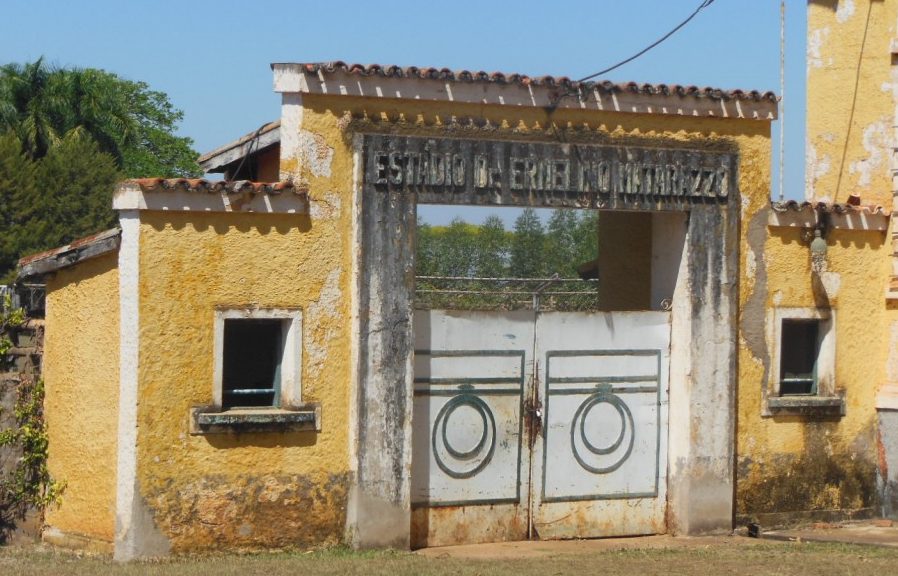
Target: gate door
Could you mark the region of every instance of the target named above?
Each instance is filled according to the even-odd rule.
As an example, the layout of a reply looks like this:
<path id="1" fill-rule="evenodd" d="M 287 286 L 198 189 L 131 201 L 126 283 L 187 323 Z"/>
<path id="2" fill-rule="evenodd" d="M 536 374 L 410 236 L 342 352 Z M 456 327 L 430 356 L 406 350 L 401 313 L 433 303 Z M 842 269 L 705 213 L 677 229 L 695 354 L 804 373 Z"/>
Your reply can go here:
<path id="1" fill-rule="evenodd" d="M 530 452 L 522 433 L 525 398 L 532 376 L 532 354 L 534 331 L 533 311 L 493 312 L 422 310 L 415 313 L 415 372 L 413 417 L 412 492 L 412 546 L 527 539 L 528 532 Z"/>
<path id="2" fill-rule="evenodd" d="M 567 313 L 550 312 L 537 315 L 536 361 L 540 363 L 538 393 L 542 409 L 542 430 L 533 452 L 535 478 L 532 493 L 534 531 L 542 538 L 598 537 L 665 533 L 667 444 L 667 392 L 670 329 L 668 312 Z"/>
<path id="3" fill-rule="evenodd" d="M 417 310 L 415 316 L 415 366 L 412 473 L 412 546 L 428 546 L 535 538 L 565 538 L 664 533 L 665 525 L 667 430 L 667 376 L 669 360 L 669 314 L 665 312 L 572 312 Z"/>

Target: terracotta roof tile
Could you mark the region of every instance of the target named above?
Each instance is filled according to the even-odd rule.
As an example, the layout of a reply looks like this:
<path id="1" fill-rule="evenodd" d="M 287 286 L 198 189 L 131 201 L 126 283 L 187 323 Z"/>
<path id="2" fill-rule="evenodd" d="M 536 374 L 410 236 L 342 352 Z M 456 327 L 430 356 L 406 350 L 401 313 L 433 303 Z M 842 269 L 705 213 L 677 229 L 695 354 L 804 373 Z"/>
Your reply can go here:
<path id="1" fill-rule="evenodd" d="M 31 262 L 88 246 L 92 244 L 112 237 L 116 237 L 120 235 L 120 228 L 117 227 L 112 229 L 101 232 L 77 239 L 66 245 L 23 257 L 18 261 L 19 265 L 23 266 Z"/>
<path id="2" fill-rule="evenodd" d="M 304 188 L 300 188 L 290 181 L 272 182 L 255 182 L 246 180 L 224 181 L 212 181 L 204 179 L 171 178 L 167 179 L 159 178 L 143 178 L 128 180 L 123 184 L 136 184 L 145 192 L 163 191 L 167 190 L 188 192 L 209 193 L 223 193 L 234 194 L 249 191 L 255 194 L 262 193 L 275 195 L 291 191 L 298 195 L 305 195 L 308 191 Z"/>
<path id="3" fill-rule="evenodd" d="M 708 98 L 716 100 L 750 100 L 757 101 L 766 100 L 777 102 L 777 96 L 772 92 L 733 90 L 705 87 L 628 82 L 624 83 L 615 83 L 606 80 L 581 82 L 562 76 L 557 77 L 547 75 L 533 78 L 525 75 L 497 72 L 473 71 L 465 70 L 453 71 L 447 68 L 438 69 L 434 68 L 403 67 L 392 65 L 368 64 L 350 64 L 340 61 L 305 63 L 300 65 L 308 73 L 329 73 L 340 72 L 364 76 L 376 76 L 400 78 L 434 79 L 458 82 L 487 82 L 501 84 L 511 84 L 544 86 L 570 90 L 597 90 L 611 93 L 625 91 L 649 95 L 661 94 L 665 95 L 676 94 L 682 97 Z"/>
<path id="4" fill-rule="evenodd" d="M 67 245 L 23 257 L 18 262 L 18 276 L 20 280 L 38 277 L 75 264 L 88 259 L 97 257 L 118 249 L 120 242 L 121 228 L 115 228 L 75 240 Z"/>

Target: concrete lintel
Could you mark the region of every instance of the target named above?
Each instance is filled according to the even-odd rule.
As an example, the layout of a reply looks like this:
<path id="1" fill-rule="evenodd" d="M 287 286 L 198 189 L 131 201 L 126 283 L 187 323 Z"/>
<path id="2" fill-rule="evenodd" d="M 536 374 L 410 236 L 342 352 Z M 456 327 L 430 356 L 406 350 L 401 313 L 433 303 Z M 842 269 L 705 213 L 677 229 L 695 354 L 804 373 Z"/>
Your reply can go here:
<path id="1" fill-rule="evenodd" d="M 118 210 L 187 211 L 202 212 L 235 212 L 305 214 L 309 212 L 309 200 L 305 193 L 286 192 L 279 194 L 253 193 L 228 193 L 223 191 L 216 193 L 188 192 L 177 190 L 165 190 L 143 191 L 137 184 L 125 184 L 118 187 L 113 198 L 113 209 Z"/>
<path id="2" fill-rule="evenodd" d="M 829 226 L 834 229 L 864 231 L 887 231 L 889 224 L 889 216 L 885 214 L 858 211 L 845 213 L 829 213 Z M 812 209 L 805 210 L 769 211 L 768 226 L 773 227 L 787 227 L 813 229 L 818 225 L 818 217 L 816 211 Z"/>

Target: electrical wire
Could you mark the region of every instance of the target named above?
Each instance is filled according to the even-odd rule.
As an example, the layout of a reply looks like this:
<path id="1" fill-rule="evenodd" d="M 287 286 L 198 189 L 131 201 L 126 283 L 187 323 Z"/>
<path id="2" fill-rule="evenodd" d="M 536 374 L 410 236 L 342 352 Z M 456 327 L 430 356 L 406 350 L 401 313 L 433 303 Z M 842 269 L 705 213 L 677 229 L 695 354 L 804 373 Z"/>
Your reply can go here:
<path id="1" fill-rule="evenodd" d="M 268 125 L 268 123 L 264 123 L 256 130 L 252 138 L 248 143 L 248 147 L 245 148 L 245 152 L 237 168 L 234 172 L 234 177 L 238 176 L 245 162 L 253 152 L 253 148 L 258 145 L 262 130 Z M 254 180 L 257 175 L 253 173 L 256 171 L 252 169 L 249 180 Z"/>
<path id="2" fill-rule="evenodd" d="M 662 43 L 682 28 L 703 10 L 711 5 L 716 0 L 703 0 L 693 13 L 691 14 L 683 21 L 663 36 L 648 46 L 632 56 L 609 67 L 589 75 L 578 80 L 577 82 L 584 82 L 612 71 L 634 60 Z"/>

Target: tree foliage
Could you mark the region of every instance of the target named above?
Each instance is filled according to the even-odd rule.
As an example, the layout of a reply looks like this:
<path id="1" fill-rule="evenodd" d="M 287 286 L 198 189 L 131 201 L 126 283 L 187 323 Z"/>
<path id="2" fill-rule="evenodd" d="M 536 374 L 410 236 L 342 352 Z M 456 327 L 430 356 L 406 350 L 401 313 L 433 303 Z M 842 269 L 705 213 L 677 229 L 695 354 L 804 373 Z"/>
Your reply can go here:
<path id="1" fill-rule="evenodd" d="M 66 244 L 75 239 L 113 226 L 116 220 L 111 207 L 114 185 L 122 176 L 112 156 L 100 151 L 98 144 L 87 135 L 72 132 L 51 148 L 45 156 L 35 161 L 28 158 L 14 134 L 0 135 L 0 248 L 0 284 L 14 280 L 16 262 L 21 256 Z"/>
<path id="2" fill-rule="evenodd" d="M 433 226 L 419 222 L 417 233 L 417 252 L 416 271 L 419 276 L 506 278 L 542 278 L 556 273 L 563 278 L 577 278 L 577 266 L 595 259 L 597 255 L 597 213 L 585 211 L 554 210 L 545 227 L 534 209 L 527 208 L 518 216 L 511 231 L 507 231 L 501 218 L 492 214 L 480 225 L 470 224 L 457 217 L 447 226 Z"/>
<path id="3" fill-rule="evenodd" d="M 191 139 L 173 135 L 184 114 L 175 108 L 164 93 L 152 90 L 146 83 L 127 80 L 104 70 L 85 68 L 58 68 L 47 66 L 41 58 L 34 62 L 23 64 L 6 64 L 0 68 L 0 133 L 10 130 L 17 135 L 27 156 L 36 160 L 46 155 L 50 149 L 72 133 L 88 135 L 96 141 L 101 151 L 112 156 L 126 177 L 184 177 L 201 175 Z"/>
<path id="4" fill-rule="evenodd" d="M 13 280 L 17 258 L 24 255 L 58 246 L 114 225 L 115 219 L 110 202 L 116 181 L 129 177 L 176 177 L 201 175 L 191 140 L 173 134 L 184 114 L 175 108 L 164 93 L 152 90 L 146 83 L 127 80 L 102 70 L 87 68 L 54 68 L 39 59 L 32 63 L 0 65 L 0 284 Z"/>
<path id="5" fill-rule="evenodd" d="M 597 213 L 585 211 L 555 210 L 545 226 L 535 210 L 527 208 L 515 220 L 512 231 L 507 231 L 501 218 L 492 214 L 480 225 L 470 224 L 457 217 L 447 226 L 434 226 L 419 222 L 417 232 L 416 265 L 418 305 L 429 307 L 488 309 L 509 309 L 531 305 L 532 292 L 556 274 L 561 279 L 578 279 L 549 281 L 556 293 L 568 291 L 572 296 L 562 301 L 548 293 L 544 303 L 556 309 L 590 309 L 595 303 L 595 285 L 584 286 L 579 281 L 577 267 L 597 258 Z"/>

